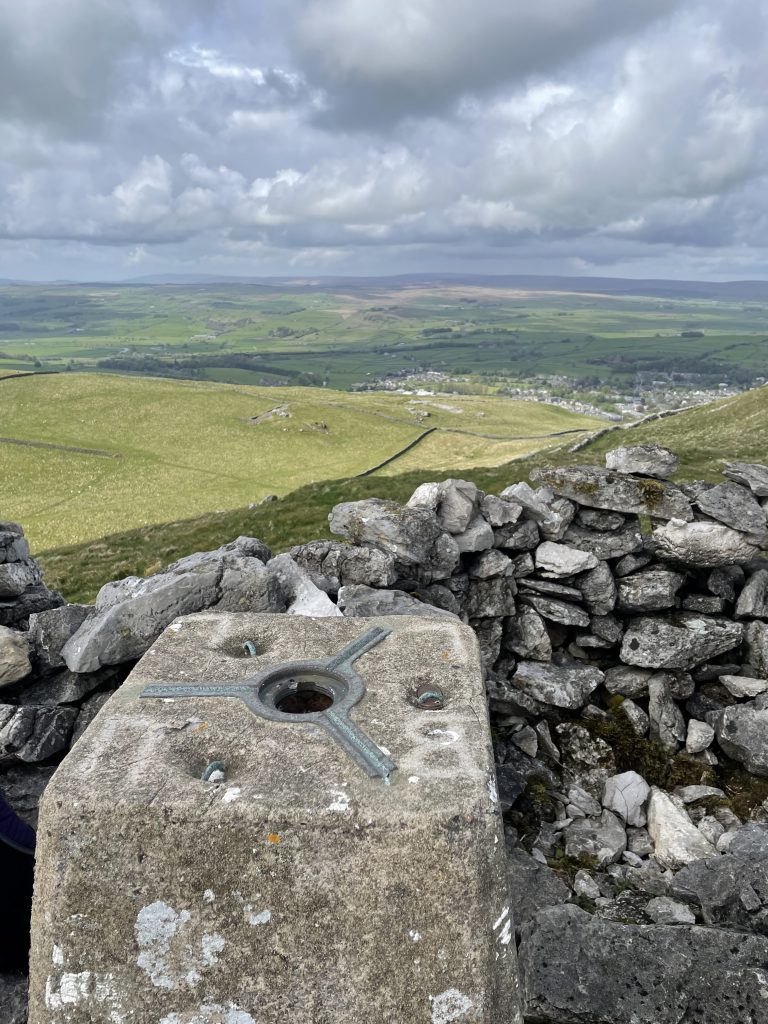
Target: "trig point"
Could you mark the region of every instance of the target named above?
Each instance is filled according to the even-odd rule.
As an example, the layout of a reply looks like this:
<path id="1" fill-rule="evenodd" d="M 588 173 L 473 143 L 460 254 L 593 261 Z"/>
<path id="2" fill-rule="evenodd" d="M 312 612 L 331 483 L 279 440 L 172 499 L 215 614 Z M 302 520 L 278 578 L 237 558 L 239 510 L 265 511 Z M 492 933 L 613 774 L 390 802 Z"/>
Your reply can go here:
<path id="1" fill-rule="evenodd" d="M 504 846 L 478 647 L 473 630 L 447 618 L 308 619 L 299 616 L 207 613 L 179 619 L 166 630 L 62 763 L 45 794 L 40 819 L 32 947 L 30 1024 L 519 1024 L 520 1016 L 512 919 L 506 892 Z"/>

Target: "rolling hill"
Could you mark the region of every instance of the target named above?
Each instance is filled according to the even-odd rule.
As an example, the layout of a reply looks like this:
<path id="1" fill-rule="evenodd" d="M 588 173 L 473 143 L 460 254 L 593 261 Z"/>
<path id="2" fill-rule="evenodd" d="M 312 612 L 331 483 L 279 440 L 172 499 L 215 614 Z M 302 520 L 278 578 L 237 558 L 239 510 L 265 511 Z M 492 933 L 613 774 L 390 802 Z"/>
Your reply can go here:
<path id="1" fill-rule="evenodd" d="M 549 406 L 496 397 L 437 398 L 376 394 L 354 394 L 307 388 L 270 388 L 122 376 L 66 373 L 0 380 L 0 477 L 3 481 L 1 516 L 23 522 L 34 550 L 90 541 L 115 532 L 254 504 L 269 494 L 282 496 L 314 481 L 354 476 L 390 460 L 388 471 L 397 465 L 397 454 L 407 448 L 405 467 L 446 474 L 451 465 L 490 466 L 559 442 L 563 431 L 576 439 L 602 422 Z"/>
<path id="2" fill-rule="evenodd" d="M 768 388 L 760 388 L 732 398 L 626 429 L 613 430 L 593 440 L 581 452 L 571 452 L 572 440 L 556 448 L 540 451 L 502 466 L 486 468 L 457 463 L 434 474 L 428 468 L 391 476 L 378 473 L 358 479 L 342 479 L 306 485 L 274 503 L 197 517 L 107 536 L 96 542 L 44 552 L 41 558 L 49 585 L 59 588 L 71 600 L 91 600 L 103 582 L 130 574 L 146 575 L 193 551 L 215 548 L 243 533 L 263 538 L 276 551 L 316 538 L 329 537 L 327 515 L 332 506 L 341 501 L 376 496 L 404 501 L 423 480 L 448 476 L 469 477 L 488 491 L 497 492 L 516 480 L 525 479 L 533 465 L 549 462 L 561 463 L 603 464 L 604 452 L 620 444 L 659 443 L 673 448 L 682 457 L 678 480 L 705 479 L 718 480 L 724 460 L 766 461 L 768 449 Z"/>

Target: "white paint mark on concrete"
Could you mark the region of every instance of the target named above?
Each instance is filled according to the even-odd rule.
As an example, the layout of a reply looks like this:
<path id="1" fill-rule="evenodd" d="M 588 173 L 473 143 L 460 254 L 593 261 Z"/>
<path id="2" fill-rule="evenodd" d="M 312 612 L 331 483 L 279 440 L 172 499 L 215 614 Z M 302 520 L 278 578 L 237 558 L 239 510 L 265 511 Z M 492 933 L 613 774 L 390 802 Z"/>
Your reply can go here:
<path id="1" fill-rule="evenodd" d="M 177 632 L 181 630 L 183 625 L 182 621 L 174 621 L 167 629 L 172 632 Z"/>
<path id="2" fill-rule="evenodd" d="M 177 936 L 185 930 L 191 919 L 190 911 L 184 910 L 178 912 L 162 901 L 158 901 L 139 911 L 134 928 L 140 952 L 137 961 L 138 966 L 145 972 L 156 987 L 164 989 L 174 989 L 181 983 L 194 984 L 201 980 L 200 970 L 218 963 L 218 955 L 225 947 L 225 940 L 216 933 L 202 935 L 198 953 L 188 941 L 175 942 Z"/>
<path id="3" fill-rule="evenodd" d="M 390 750 L 382 745 L 379 745 L 379 749 L 383 754 L 387 756 L 391 756 L 391 750 Z"/>
<path id="4" fill-rule="evenodd" d="M 138 966 L 145 972 L 156 987 L 167 989 L 173 989 L 177 980 L 169 968 L 166 957 L 170 949 L 171 941 L 179 930 L 190 920 L 190 913 L 185 910 L 178 913 L 171 907 L 162 901 L 158 901 L 142 909 L 137 916 L 134 929 L 139 947 L 141 951 L 137 960 Z"/>
<path id="5" fill-rule="evenodd" d="M 408 783 L 414 785 L 418 784 L 420 780 L 418 776 L 410 776 L 408 779 Z"/>
<path id="6" fill-rule="evenodd" d="M 460 738 L 460 734 L 455 731 L 436 728 L 428 731 L 425 735 L 440 737 L 446 737 L 441 743 L 440 746 L 448 746 L 457 742 Z"/>
<path id="7" fill-rule="evenodd" d="M 498 929 L 502 924 L 509 914 L 509 906 L 505 906 L 501 914 L 493 926 L 494 931 Z"/>
<path id="8" fill-rule="evenodd" d="M 495 805 L 498 801 L 498 791 L 496 782 L 495 778 L 490 778 L 487 783 L 487 789 L 491 803 Z"/>
<path id="9" fill-rule="evenodd" d="M 241 794 L 241 788 L 234 786 L 229 788 L 228 788 L 223 797 L 223 803 L 229 803 L 233 802 L 239 798 Z"/>
<path id="10" fill-rule="evenodd" d="M 54 943 L 52 953 L 52 963 L 56 966 L 62 966 L 64 962 L 64 957 L 62 948 L 58 945 Z"/>
<path id="11" fill-rule="evenodd" d="M 334 799 L 328 806 L 327 810 L 343 813 L 350 809 L 350 799 L 347 793 L 340 789 L 332 789 L 331 793 Z"/>
<path id="12" fill-rule="evenodd" d="M 74 1005 L 88 999 L 93 990 L 93 974 L 89 971 L 78 973 L 65 973 L 61 976 L 57 990 L 54 989 L 52 976 L 47 978 L 45 999 L 47 1007 L 51 1009 L 58 1009 L 65 1005 Z"/>
<path id="13" fill-rule="evenodd" d="M 210 889 L 205 889 L 203 896 L 203 901 L 209 904 L 214 902 L 216 897 L 214 891 Z"/>
<path id="14" fill-rule="evenodd" d="M 499 937 L 500 944 L 505 945 L 509 945 L 511 940 L 512 928 L 512 923 L 510 918 L 506 922 Z"/>
<path id="15" fill-rule="evenodd" d="M 228 1007 L 220 1005 L 201 1005 L 191 1018 L 187 1012 L 182 1016 L 177 1013 L 172 1013 L 160 1019 L 159 1024 L 257 1024 L 251 1014 L 230 1003 Z"/>
<path id="16" fill-rule="evenodd" d="M 218 962 L 218 955 L 223 949 L 226 943 L 222 936 L 217 933 L 204 934 L 201 941 L 203 966 L 210 966 Z"/>
<path id="17" fill-rule="evenodd" d="M 408 934 L 411 940 L 415 943 L 421 941 L 421 936 L 419 932 L 415 930 L 410 930 Z"/>
<path id="18" fill-rule="evenodd" d="M 86 971 L 78 973 L 63 973 L 60 977 L 57 988 L 54 984 L 53 978 L 49 975 L 46 981 L 45 1002 L 48 1009 L 57 1010 L 65 1006 L 77 1005 L 86 1001 L 102 1003 L 115 1000 L 115 994 L 112 975 L 105 975 Z M 109 1017 L 114 1020 L 116 1016 L 114 1010 Z"/>
<path id="19" fill-rule="evenodd" d="M 472 1009 L 474 1005 L 471 999 L 453 987 L 437 996 L 430 996 L 432 1007 L 432 1024 L 449 1024 L 462 1018 Z"/>
<path id="20" fill-rule="evenodd" d="M 267 909 L 258 913 L 253 913 L 251 905 L 247 905 L 245 909 L 247 917 L 248 923 L 253 926 L 257 926 L 267 924 L 271 921 L 272 915 L 271 910 Z"/>

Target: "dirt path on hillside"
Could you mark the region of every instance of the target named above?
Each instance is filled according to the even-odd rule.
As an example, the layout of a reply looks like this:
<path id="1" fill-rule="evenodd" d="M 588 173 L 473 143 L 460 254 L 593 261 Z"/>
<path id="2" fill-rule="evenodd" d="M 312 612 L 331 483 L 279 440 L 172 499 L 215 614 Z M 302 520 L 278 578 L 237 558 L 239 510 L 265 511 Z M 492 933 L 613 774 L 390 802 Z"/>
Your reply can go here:
<path id="1" fill-rule="evenodd" d="M 123 457 L 122 453 L 93 449 L 82 447 L 70 446 L 46 442 L 34 441 L 4 437 L 0 437 L 0 444 L 5 444 L 44 449 L 64 451 L 74 453 L 94 456 L 102 458 L 119 459 Z"/>

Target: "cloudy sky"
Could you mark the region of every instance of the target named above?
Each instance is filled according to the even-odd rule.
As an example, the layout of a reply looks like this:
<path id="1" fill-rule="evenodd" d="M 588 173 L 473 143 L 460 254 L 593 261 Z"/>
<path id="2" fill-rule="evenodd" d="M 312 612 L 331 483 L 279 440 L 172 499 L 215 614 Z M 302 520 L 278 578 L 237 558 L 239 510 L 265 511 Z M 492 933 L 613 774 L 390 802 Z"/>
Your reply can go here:
<path id="1" fill-rule="evenodd" d="M 0 3 L 0 278 L 118 279 L 165 272 L 258 275 L 436 272 L 592 274 L 716 279 L 768 277 L 768 7 L 766 0 L 22 0 Z"/>

